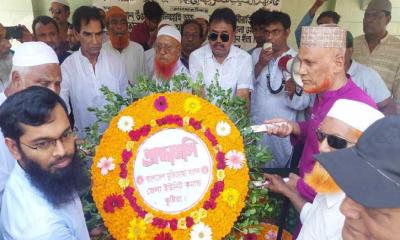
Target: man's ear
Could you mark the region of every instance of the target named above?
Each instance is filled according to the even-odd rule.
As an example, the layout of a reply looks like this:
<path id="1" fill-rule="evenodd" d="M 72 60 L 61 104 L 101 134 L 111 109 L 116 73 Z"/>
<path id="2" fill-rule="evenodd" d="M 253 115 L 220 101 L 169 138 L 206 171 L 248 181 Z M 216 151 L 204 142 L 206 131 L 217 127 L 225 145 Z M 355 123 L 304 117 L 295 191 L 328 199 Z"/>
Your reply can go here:
<path id="1" fill-rule="evenodd" d="M 23 80 L 19 72 L 17 71 L 13 71 L 11 74 L 11 83 L 14 87 L 16 89 L 22 89 L 23 87 Z"/>
<path id="2" fill-rule="evenodd" d="M 390 23 L 391 19 L 391 15 L 387 16 L 386 26 L 387 25 Z"/>
<path id="3" fill-rule="evenodd" d="M 345 59 L 344 55 L 341 51 L 340 48 L 336 53 L 334 58 L 334 62 L 335 72 L 341 72 L 344 68 Z"/>
<path id="4" fill-rule="evenodd" d="M 5 139 L 5 143 L 8 148 L 10 152 L 17 161 L 20 161 L 22 157 L 18 146 L 15 140 L 14 140 L 10 138 L 6 137 Z"/>

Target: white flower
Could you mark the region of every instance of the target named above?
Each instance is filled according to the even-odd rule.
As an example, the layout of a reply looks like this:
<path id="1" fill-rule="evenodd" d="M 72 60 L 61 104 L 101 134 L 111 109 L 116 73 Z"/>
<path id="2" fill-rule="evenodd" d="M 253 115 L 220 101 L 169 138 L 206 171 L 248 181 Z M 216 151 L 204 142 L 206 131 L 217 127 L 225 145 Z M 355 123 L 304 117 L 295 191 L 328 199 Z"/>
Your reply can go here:
<path id="1" fill-rule="evenodd" d="M 242 168 L 245 160 L 245 157 L 243 153 L 242 152 L 238 152 L 235 150 L 230 150 L 225 156 L 226 160 L 225 161 L 226 165 L 231 169 L 233 169 L 237 170 Z"/>
<path id="2" fill-rule="evenodd" d="M 113 163 L 114 159 L 110 157 L 111 158 L 109 158 L 104 157 L 100 159 L 96 166 L 101 169 L 101 173 L 103 176 L 108 174 L 108 171 L 111 171 L 115 169 L 115 164 Z"/>
<path id="3" fill-rule="evenodd" d="M 128 132 L 132 130 L 135 123 L 133 118 L 129 116 L 123 116 L 119 118 L 118 124 L 117 124 L 119 129 L 124 132 Z"/>
<path id="4" fill-rule="evenodd" d="M 210 227 L 202 222 L 200 222 L 192 227 L 192 229 L 190 233 L 190 240 L 212 240 L 212 231 Z"/>
<path id="5" fill-rule="evenodd" d="M 221 121 L 217 123 L 216 127 L 216 131 L 218 136 L 228 136 L 231 132 L 231 127 L 228 122 L 223 121 Z"/>

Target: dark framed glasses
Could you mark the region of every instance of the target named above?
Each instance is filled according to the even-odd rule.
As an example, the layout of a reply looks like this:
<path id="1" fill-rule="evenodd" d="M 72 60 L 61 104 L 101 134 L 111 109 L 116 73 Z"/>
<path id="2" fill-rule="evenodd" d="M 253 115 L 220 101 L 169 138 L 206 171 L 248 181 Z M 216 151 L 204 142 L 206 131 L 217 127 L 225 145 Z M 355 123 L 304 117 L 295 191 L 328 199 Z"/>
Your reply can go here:
<path id="1" fill-rule="evenodd" d="M 347 148 L 348 144 L 355 144 L 343 138 L 333 135 L 327 134 L 323 132 L 319 129 L 316 130 L 316 135 L 319 142 L 322 143 L 326 137 L 326 139 L 329 146 L 335 149 L 342 149 Z"/>
<path id="2" fill-rule="evenodd" d="M 217 34 L 219 33 L 212 32 L 208 35 L 208 39 L 211 41 L 215 41 L 219 38 L 218 37 L 220 38 L 222 42 L 228 42 L 230 37 L 229 38 L 229 34 L 225 33 Z"/>

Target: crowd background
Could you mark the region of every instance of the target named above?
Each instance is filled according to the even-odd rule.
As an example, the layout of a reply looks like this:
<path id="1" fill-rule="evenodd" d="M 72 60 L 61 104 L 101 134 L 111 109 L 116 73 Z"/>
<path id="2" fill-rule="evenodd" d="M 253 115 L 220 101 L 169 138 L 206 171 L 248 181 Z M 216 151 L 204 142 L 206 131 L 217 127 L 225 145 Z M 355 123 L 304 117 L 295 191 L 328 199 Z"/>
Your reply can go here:
<path id="1" fill-rule="evenodd" d="M 0 22 L 5 26 L 12 26 L 20 24 L 27 26 L 29 30 L 34 17 L 41 15 L 49 15 L 49 0 L 0 0 Z M 355 36 L 363 34 L 362 29 L 362 23 L 364 12 L 369 0 L 328 0 L 318 11 L 316 15 L 317 16 L 322 12 L 328 10 L 335 11 L 341 15 L 340 25 L 351 32 Z M 288 13 L 290 16 L 293 24 L 292 25 L 292 32 L 315 0 L 280 0 L 282 3 L 281 11 Z M 390 23 L 387 28 L 388 32 L 393 35 L 400 37 L 400 0 L 392 0 L 392 18 Z M 70 0 L 71 14 L 79 7 L 85 5 L 91 5 L 94 0 Z M 296 49 L 296 43 L 294 34 L 289 35 L 289 45 Z M 234 5 L 229 4 L 225 4 L 231 8 L 235 11 Z M 18 43 L 17 41 L 13 41 L 13 45 Z M 255 6 L 254 11 L 259 8 Z"/>

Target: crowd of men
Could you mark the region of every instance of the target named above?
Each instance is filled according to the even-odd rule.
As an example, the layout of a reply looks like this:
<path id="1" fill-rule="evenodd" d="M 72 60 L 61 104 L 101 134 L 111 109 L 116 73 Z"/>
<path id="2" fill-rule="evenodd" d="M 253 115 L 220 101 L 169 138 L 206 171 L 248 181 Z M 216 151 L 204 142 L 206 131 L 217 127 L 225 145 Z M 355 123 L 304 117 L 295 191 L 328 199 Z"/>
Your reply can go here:
<path id="1" fill-rule="evenodd" d="M 290 174 L 288 183 L 276 175 L 265 174 L 265 187 L 289 197 L 299 214 L 301 222 L 293 235 L 299 239 L 368 239 L 387 240 L 400 235 L 400 165 L 395 162 L 400 150 L 400 118 L 396 116 L 400 101 L 400 40 L 385 30 L 391 19 L 392 6 L 390 0 L 372 0 L 367 6 L 363 21 L 364 34 L 355 38 L 340 26 L 340 15 L 332 11 L 322 12 L 317 19 L 317 26 L 310 26 L 316 13 L 326 0 L 316 0 L 294 31 L 299 53 L 287 42 L 291 32 L 291 19 L 288 13 L 259 9 L 250 16 L 250 23 L 257 46 L 247 52 L 234 45 L 237 17 L 231 8 L 216 8 L 209 17 L 199 14 L 184 22 L 179 29 L 172 21 L 162 19 L 164 11 L 157 2 L 148 1 L 143 4 L 144 20 L 128 32 L 128 17 L 124 10 L 116 6 L 111 7 L 105 12 L 95 6 L 81 6 L 72 13 L 72 23 L 67 22 L 71 14 L 68 0 L 51 0 L 50 5 L 51 16 L 38 16 L 32 22 L 32 33 L 21 25 L 21 44 L 12 51 L 7 29 L 0 25 L 0 239 L 77 239 L 90 239 L 78 194 L 90 184 L 81 161 L 77 156 L 75 140 L 85 138 L 85 129 L 96 121 L 96 116 L 87 109 L 102 106 L 107 102 L 99 88 L 106 86 L 113 91 L 125 97 L 127 86 L 136 84 L 139 77 L 144 76 L 158 84 L 170 81 L 176 75 L 184 74 L 194 80 L 202 77 L 205 88 L 215 81 L 224 89 L 246 101 L 250 116 L 254 124 L 272 124 L 260 143 L 268 147 L 273 157 L 266 167 L 288 168 L 299 157 L 299 175 Z M 294 58 L 300 64 L 295 73 L 282 64 L 283 60 Z M 301 76 L 302 86 L 294 81 L 294 74 Z M 108 127 L 103 124 L 98 130 L 103 131 Z"/>

